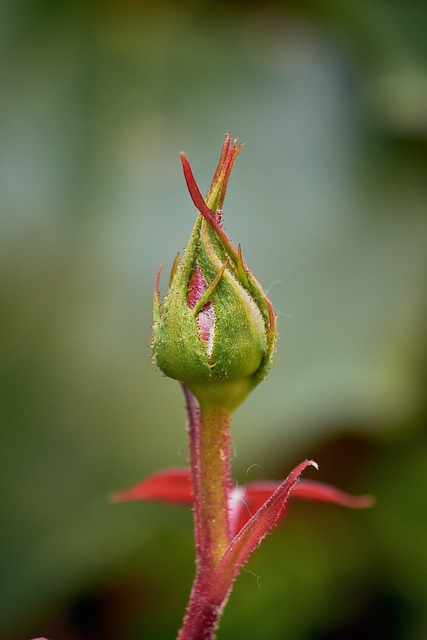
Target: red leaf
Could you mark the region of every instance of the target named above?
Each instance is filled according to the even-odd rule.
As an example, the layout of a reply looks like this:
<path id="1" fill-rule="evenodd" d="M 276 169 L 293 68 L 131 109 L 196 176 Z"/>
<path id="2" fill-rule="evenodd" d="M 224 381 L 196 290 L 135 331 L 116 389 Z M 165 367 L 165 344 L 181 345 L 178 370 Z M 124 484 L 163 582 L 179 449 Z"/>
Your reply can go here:
<path id="1" fill-rule="evenodd" d="M 144 500 L 160 501 L 173 504 L 192 504 L 193 500 L 193 493 L 192 489 L 190 471 L 182 468 L 172 468 L 154 473 L 131 488 L 114 493 L 111 498 L 113 502 L 125 502 L 146 499 Z"/>
<path id="2" fill-rule="evenodd" d="M 182 468 L 171 468 L 157 472 L 130 488 L 114 493 L 111 499 L 115 502 L 125 502 L 141 500 L 159 501 L 171 504 L 193 504 L 193 495 L 190 470 Z M 232 533 L 236 533 L 242 529 L 256 511 L 267 501 L 280 486 L 280 482 L 274 481 L 256 481 L 248 484 L 245 489 L 238 486 L 231 492 L 229 509 Z M 309 480 L 300 480 L 293 488 L 291 497 L 305 500 L 331 503 L 350 508 L 358 509 L 372 506 L 375 500 L 373 496 L 368 495 L 354 496 L 325 483 Z M 281 514 L 281 520 L 287 513 L 287 504 Z"/>
<path id="3" fill-rule="evenodd" d="M 308 466 L 318 466 L 312 461 L 305 461 L 296 467 L 262 506 L 248 521 L 244 527 L 238 532 L 226 550 L 217 567 L 212 582 L 212 601 L 222 602 L 227 596 L 231 587 L 241 568 L 245 563 L 250 555 L 280 520 L 287 500 L 302 471 Z"/>
<path id="4" fill-rule="evenodd" d="M 308 480 L 301 480 L 295 488 L 293 492 L 293 497 L 297 497 L 301 499 L 333 503 L 345 507 L 357 509 L 370 507 L 374 504 L 375 498 L 370 495 L 354 496 L 338 489 L 331 485 L 319 482 Z"/>
<path id="5" fill-rule="evenodd" d="M 344 507 L 357 509 L 371 507 L 374 502 L 374 497 L 369 495 L 358 496 L 354 496 L 342 491 L 331 485 L 320 482 L 308 480 L 301 480 L 293 487 L 291 498 L 297 498 L 306 500 L 333 503 Z M 245 491 L 241 495 L 240 500 L 242 504 L 238 514 L 236 529 L 237 532 L 243 527 L 250 518 L 265 502 L 277 489 L 281 484 L 276 481 L 256 481 L 248 484 Z M 287 505 L 282 513 L 281 519 L 286 515 L 287 509 Z"/>

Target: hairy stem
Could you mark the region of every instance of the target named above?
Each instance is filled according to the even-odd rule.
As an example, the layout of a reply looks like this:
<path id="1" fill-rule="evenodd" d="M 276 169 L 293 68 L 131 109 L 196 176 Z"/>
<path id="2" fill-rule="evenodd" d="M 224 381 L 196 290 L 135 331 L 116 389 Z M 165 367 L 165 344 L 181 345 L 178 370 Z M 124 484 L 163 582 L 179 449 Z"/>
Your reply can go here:
<path id="1" fill-rule="evenodd" d="M 208 408 L 201 406 L 200 411 L 200 472 L 199 495 L 195 497 L 195 516 L 199 522 L 195 523 L 200 529 L 200 539 L 201 545 L 199 561 L 209 573 L 214 570 L 228 545 L 230 538 L 228 518 L 228 497 L 231 486 L 229 461 L 230 455 L 230 439 L 229 435 L 230 415 L 222 409 L 216 408 Z"/>
<path id="2" fill-rule="evenodd" d="M 183 627 L 178 636 L 179 640 L 194 640 L 199 639 L 208 640 L 212 638 L 221 612 L 221 603 L 210 602 L 206 597 L 213 574 L 231 539 L 228 514 L 228 496 L 231 488 L 230 467 L 230 438 L 229 433 L 231 414 L 218 406 L 198 406 L 197 402 L 187 387 L 183 384 L 187 407 L 190 448 L 190 459 L 194 497 L 194 523 L 196 547 L 196 562 L 197 570 Z"/>

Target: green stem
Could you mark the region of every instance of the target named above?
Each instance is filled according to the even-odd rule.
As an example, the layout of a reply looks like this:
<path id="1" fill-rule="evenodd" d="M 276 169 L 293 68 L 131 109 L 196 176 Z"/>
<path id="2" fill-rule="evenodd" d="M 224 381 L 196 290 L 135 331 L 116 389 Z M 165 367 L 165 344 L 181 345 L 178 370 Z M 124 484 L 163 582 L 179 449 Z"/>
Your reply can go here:
<path id="1" fill-rule="evenodd" d="M 230 438 L 229 434 L 231 415 L 219 407 L 209 407 L 201 405 L 200 410 L 200 472 L 199 495 L 195 497 L 197 524 L 200 530 L 200 561 L 205 566 L 205 570 L 214 570 L 230 541 L 230 536 L 228 516 L 228 498 L 231 487 L 230 470 Z"/>

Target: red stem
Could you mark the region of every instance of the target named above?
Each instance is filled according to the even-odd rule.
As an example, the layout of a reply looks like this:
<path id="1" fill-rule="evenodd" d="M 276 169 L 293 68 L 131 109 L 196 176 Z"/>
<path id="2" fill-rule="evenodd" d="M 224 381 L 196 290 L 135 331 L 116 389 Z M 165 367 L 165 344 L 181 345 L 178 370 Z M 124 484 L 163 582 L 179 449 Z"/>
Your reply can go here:
<path id="1" fill-rule="evenodd" d="M 213 574 L 231 539 L 228 512 L 228 498 L 231 487 L 230 466 L 230 441 L 229 430 L 231 415 L 218 407 L 199 407 L 195 398 L 186 386 L 182 383 L 188 414 L 188 428 L 190 448 L 190 460 L 194 497 L 194 524 L 196 547 L 196 564 L 197 570 L 183 626 L 178 636 L 178 640 L 210 640 L 213 636 L 222 608 L 222 603 L 213 602 L 207 597 Z"/>

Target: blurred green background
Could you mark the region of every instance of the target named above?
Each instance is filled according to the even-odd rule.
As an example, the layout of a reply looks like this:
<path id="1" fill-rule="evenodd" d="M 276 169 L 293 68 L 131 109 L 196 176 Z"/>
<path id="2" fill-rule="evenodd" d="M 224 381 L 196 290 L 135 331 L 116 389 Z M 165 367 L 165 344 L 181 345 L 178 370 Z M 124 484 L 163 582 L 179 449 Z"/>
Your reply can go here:
<path id="1" fill-rule="evenodd" d="M 178 152 L 186 151 L 202 190 L 207 190 L 226 131 L 247 143 L 235 166 L 225 207 L 225 228 L 267 290 L 279 314 L 280 342 L 271 375 L 235 415 L 233 472 L 238 481 L 283 477 L 301 458 L 314 457 L 321 471 L 306 473 L 352 492 L 377 494 L 376 508 L 360 513 L 323 505 L 293 504 L 290 517 L 260 548 L 238 580 L 222 621 L 219 639 L 328 640 L 367 637 L 420 640 L 427 637 L 426 325 L 427 201 L 427 6 L 424 2 L 391 0 L 271 2 L 70 2 L 3 0 L 0 7 L 1 123 L 0 255 L 1 337 L 1 419 L 0 638 L 24 640 L 43 634 L 51 640 L 128 640 L 173 638 L 180 624 L 194 572 L 191 512 L 183 508 L 143 503 L 112 506 L 107 496 L 160 468 L 187 464 L 185 418 L 179 385 L 162 377 L 150 363 L 149 343 L 153 284 L 158 265 L 164 261 L 168 270 L 175 255 L 185 244 L 196 214 L 184 186 Z"/>

